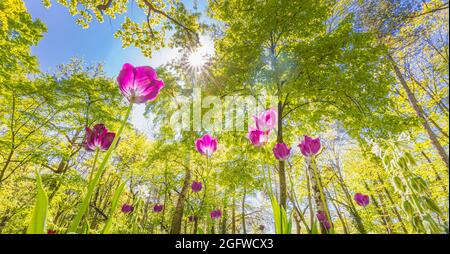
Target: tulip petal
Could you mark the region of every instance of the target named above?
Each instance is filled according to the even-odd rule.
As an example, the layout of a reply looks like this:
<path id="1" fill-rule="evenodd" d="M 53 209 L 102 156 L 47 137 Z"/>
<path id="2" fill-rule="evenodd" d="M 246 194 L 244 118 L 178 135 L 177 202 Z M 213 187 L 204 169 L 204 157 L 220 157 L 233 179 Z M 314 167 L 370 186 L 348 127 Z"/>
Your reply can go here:
<path id="1" fill-rule="evenodd" d="M 142 92 L 141 96 L 137 97 L 135 102 L 138 103 L 142 103 L 148 101 L 152 101 L 156 99 L 160 92 L 160 91 L 164 86 L 165 85 L 163 81 L 161 80 L 153 80 L 151 84 L 146 87 L 146 88 L 142 90 Z"/>
<path id="2" fill-rule="evenodd" d="M 133 65 L 127 63 L 123 65 L 121 70 L 117 78 L 117 82 L 119 83 L 119 88 L 123 95 L 129 99 L 133 96 L 132 92 L 134 88 L 134 80 L 135 78 L 134 69 Z"/>
<path id="3" fill-rule="evenodd" d="M 204 148 L 203 140 L 201 139 L 197 139 L 195 142 L 195 146 L 197 151 L 201 154 L 204 155 L 206 154 Z"/>
<path id="4" fill-rule="evenodd" d="M 313 140 L 312 139 L 311 146 L 311 152 L 314 154 L 318 154 L 321 148 L 321 145 L 320 138 L 318 138 Z"/>
<path id="5" fill-rule="evenodd" d="M 115 133 L 110 132 L 105 135 L 104 136 L 101 143 L 101 147 L 100 148 L 105 151 L 108 150 L 112 143 L 115 137 Z"/>

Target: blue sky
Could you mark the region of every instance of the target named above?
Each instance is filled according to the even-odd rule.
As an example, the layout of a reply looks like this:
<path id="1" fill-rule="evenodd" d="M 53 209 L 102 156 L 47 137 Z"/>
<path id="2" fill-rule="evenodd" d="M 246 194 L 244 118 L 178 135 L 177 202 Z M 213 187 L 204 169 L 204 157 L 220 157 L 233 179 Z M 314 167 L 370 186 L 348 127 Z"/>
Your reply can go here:
<path id="1" fill-rule="evenodd" d="M 49 9 L 45 8 L 39 0 L 25 0 L 28 11 L 34 19 L 38 17 L 47 27 L 48 31 L 44 36 L 37 46 L 32 47 L 32 54 L 38 56 L 41 71 L 46 72 L 51 72 L 55 70 L 58 65 L 69 62 L 70 58 L 74 57 L 81 58 L 89 64 L 103 63 L 104 65 L 106 74 L 111 77 L 115 77 L 119 72 L 123 64 L 127 62 L 131 63 L 136 66 L 143 65 L 148 65 L 154 67 L 161 65 L 178 56 L 177 49 L 164 48 L 154 53 L 151 59 L 144 57 L 138 48 L 130 47 L 122 49 L 122 44 L 120 39 L 114 38 L 113 33 L 119 29 L 125 16 L 129 16 L 132 20 L 139 21 L 145 18 L 143 11 L 139 9 L 134 1 L 130 1 L 127 12 L 123 15 L 119 15 L 114 20 L 106 17 L 104 23 L 99 23 L 94 19 L 89 28 L 85 30 L 75 23 L 76 18 L 71 16 L 67 8 L 54 1 Z M 143 117 L 145 105 L 135 105 L 131 118 L 131 121 L 136 128 L 151 136 L 152 123 L 152 119 L 147 119 Z M 204 10 L 205 6 L 205 0 L 200 0 L 198 6 L 199 10 Z M 193 1 L 186 0 L 185 3 L 191 9 L 193 5 Z M 211 42 L 209 46 L 212 47 Z"/>
<path id="2" fill-rule="evenodd" d="M 39 18 L 49 29 L 37 46 L 32 48 L 32 53 L 39 58 L 40 66 L 42 71 L 53 71 L 57 65 L 68 62 L 71 57 L 83 58 L 88 63 L 96 63 L 100 62 L 104 63 L 106 73 L 110 76 L 115 76 L 120 70 L 123 63 L 128 62 L 138 65 L 149 65 L 155 67 L 167 62 L 170 59 L 176 56 L 177 50 L 165 48 L 155 53 L 151 59 L 145 57 L 141 54 L 140 50 L 133 47 L 122 49 L 120 39 L 114 38 L 113 33 L 119 29 L 125 15 L 120 15 L 114 20 L 107 17 L 104 23 L 100 23 L 94 20 L 90 25 L 89 29 L 82 29 L 79 25 L 75 24 L 75 18 L 70 15 L 67 8 L 53 1 L 52 7 L 48 9 L 43 7 L 41 1 L 35 0 L 25 0 L 26 5 L 33 18 Z M 134 20 L 142 20 L 145 16 L 141 9 L 137 8 L 136 3 L 131 1 L 126 15 Z"/>

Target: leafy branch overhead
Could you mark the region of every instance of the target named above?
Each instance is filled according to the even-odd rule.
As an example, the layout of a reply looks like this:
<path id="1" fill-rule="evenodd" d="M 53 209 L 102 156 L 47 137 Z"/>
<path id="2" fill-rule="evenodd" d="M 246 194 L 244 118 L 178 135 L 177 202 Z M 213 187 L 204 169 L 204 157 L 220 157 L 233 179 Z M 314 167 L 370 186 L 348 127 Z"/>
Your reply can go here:
<path id="1" fill-rule="evenodd" d="M 62 0 L 58 0 L 58 3 L 68 8 L 71 15 L 77 17 L 76 23 L 87 29 L 94 18 L 99 22 L 103 23 L 106 17 L 113 19 L 123 19 L 121 29 L 115 32 L 114 36 L 121 39 L 123 48 L 133 46 L 139 48 L 145 56 L 151 57 L 152 53 L 167 46 L 172 47 L 176 47 L 184 45 L 190 45 L 194 48 L 199 42 L 199 35 L 205 27 L 198 22 L 200 13 L 190 12 L 180 0 L 160 0 L 156 1 L 138 0 L 106 0 L 102 1 L 94 0 L 83 1 L 79 0 L 70 1 Z M 125 15 L 128 7 L 133 7 L 134 3 L 146 15 L 146 19 L 140 21 L 132 19 Z M 44 4 L 47 8 L 51 6 L 51 0 L 44 0 Z M 168 35 L 170 35 L 170 39 L 166 40 Z"/>
<path id="2" fill-rule="evenodd" d="M 338 1 L 318 0 L 287 1 L 273 0 L 41 0 L 0 0 L 0 233 L 17 234 L 393 234 L 449 234 L 449 49 L 448 32 L 449 4 L 446 0 L 364 1 L 342 0 Z M 139 49 L 146 57 L 127 55 L 128 50 L 105 57 L 106 65 L 94 63 L 105 56 L 105 41 L 94 45 L 63 47 L 55 38 L 67 40 L 54 26 L 74 25 L 73 17 L 84 28 L 113 19 L 119 30 L 110 33 L 121 40 L 122 46 Z M 77 31 L 63 31 L 81 39 L 87 34 L 98 43 L 99 37 L 75 26 Z M 68 9 L 71 15 L 60 13 L 52 4 Z M 179 49 L 173 57 L 165 52 L 170 48 Z M 109 32 L 107 23 L 95 27 Z M 83 52 L 84 60 L 78 59 L 77 52 Z M 150 66 L 152 62 L 165 62 L 159 66 Z"/>

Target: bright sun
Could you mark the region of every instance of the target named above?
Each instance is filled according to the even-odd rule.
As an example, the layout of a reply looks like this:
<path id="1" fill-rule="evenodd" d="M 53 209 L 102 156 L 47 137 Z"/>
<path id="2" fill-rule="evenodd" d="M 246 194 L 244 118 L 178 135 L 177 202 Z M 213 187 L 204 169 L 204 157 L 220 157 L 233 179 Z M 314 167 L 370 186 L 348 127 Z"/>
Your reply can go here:
<path id="1" fill-rule="evenodd" d="M 201 52 L 204 50 L 198 50 L 196 51 L 191 53 L 188 57 L 188 62 L 190 66 L 194 68 L 199 69 L 206 63 L 207 59 L 206 59 L 207 57 L 205 53 L 206 52 Z"/>
<path id="2" fill-rule="evenodd" d="M 208 68 L 208 62 L 210 61 L 211 57 L 214 53 L 214 48 L 212 40 L 207 37 L 203 36 L 200 39 L 200 46 L 194 49 L 190 49 L 186 50 L 182 57 L 183 67 L 189 72 L 194 75 L 198 75 L 204 72 L 205 69 Z"/>

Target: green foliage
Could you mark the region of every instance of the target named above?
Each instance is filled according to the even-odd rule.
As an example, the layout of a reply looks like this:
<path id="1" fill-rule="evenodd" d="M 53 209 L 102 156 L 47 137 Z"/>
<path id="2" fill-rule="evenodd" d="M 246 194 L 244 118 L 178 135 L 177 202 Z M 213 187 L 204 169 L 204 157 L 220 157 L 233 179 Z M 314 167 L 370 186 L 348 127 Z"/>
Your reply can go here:
<path id="1" fill-rule="evenodd" d="M 42 181 L 40 176 L 38 172 L 36 172 L 36 183 L 37 195 L 36 202 L 29 225 L 27 230 L 27 234 L 45 234 L 47 220 L 48 208 L 48 198 L 46 193 L 42 185 Z"/>
<path id="2" fill-rule="evenodd" d="M 197 33 L 201 31 L 203 26 L 198 23 L 200 14 L 190 12 L 184 5 L 182 1 L 176 0 L 160 0 L 156 1 L 142 0 L 135 1 L 140 10 L 146 15 L 146 19 L 139 21 L 126 17 L 125 18 L 120 29 L 114 33 L 114 36 L 121 39 L 123 48 L 133 46 L 140 49 L 145 56 L 151 57 L 152 53 L 167 46 L 172 47 L 187 45 L 196 46 L 199 41 Z M 115 19 L 119 15 L 126 13 L 130 0 L 106 0 L 102 1 L 92 0 L 58 0 L 57 2 L 68 8 L 71 15 L 76 17 L 76 23 L 86 29 L 94 19 L 102 23 L 107 18 Z M 50 0 L 42 1 L 45 7 L 50 7 Z M 169 42 L 165 37 L 171 33 Z"/>
<path id="3" fill-rule="evenodd" d="M 112 200 L 111 211 L 108 217 L 108 219 L 102 232 L 104 234 L 108 234 L 110 231 L 112 223 L 113 216 L 117 208 L 118 208 L 120 195 L 121 195 L 124 189 L 126 182 L 125 180 L 123 183 L 119 185 L 119 186 L 115 191 Z"/>
<path id="4" fill-rule="evenodd" d="M 393 181 L 397 191 L 400 195 L 402 200 L 402 208 L 410 221 L 414 232 L 419 233 L 441 233 L 444 225 L 440 225 L 438 218 L 442 218 L 442 212 L 436 203 L 429 197 L 427 183 L 419 176 L 413 173 L 411 167 L 416 164 L 414 159 L 409 152 L 408 139 L 403 135 L 396 140 L 388 140 L 376 145 L 374 150 L 378 155 L 382 157 L 382 161 L 385 168 L 393 178 Z"/>
<path id="5" fill-rule="evenodd" d="M 200 23 L 201 14 L 196 7 L 189 9 L 178 0 L 136 1 L 137 7 L 149 19 L 135 20 L 127 13 L 129 0 L 110 0 L 41 1 L 46 8 L 57 2 L 68 8 L 78 24 L 87 29 L 91 23 L 124 16 L 121 28 L 113 34 L 122 40 L 123 47 L 137 47 L 147 56 L 164 47 L 181 47 L 187 51 L 195 49 L 198 32 L 213 32 L 215 55 L 195 76 L 183 65 L 183 57 L 156 69 L 165 86 L 157 100 L 145 105 L 145 116 L 149 118 L 151 133 L 142 133 L 123 117 L 127 107 L 114 79 L 106 76 L 101 65 L 87 66 L 83 61 L 75 59 L 58 67 L 54 73 L 39 73 L 36 57 L 30 55 L 30 47 L 37 44 L 47 29 L 39 20 L 33 20 L 22 1 L 2 0 L 0 8 L 0 233 L 45 233 L 46 228 L 62 233 L 170 233 L 181 210 L 181 233 L 235 233 L 320 234 L 321 226 L 316 216 L 316 192 L 310 187 L 313 177 L 324 191 L 320 198 L 327 205 L 333 233 L 448 233 L 448 169 L 436 149 L 436 142 L 448 150 L 448 39 L 448 10 L 437 10 L 445 3 L 439 0 L 421 1 L 409 0 L 401 5 L 394 1 L 267 1 L 245 0 L 208 1 L 206 25 Z M 195 88 L 202 88 L 202 96 L 216 95 L 225 106 L 224 97 L 228 95 L 260 96 L 264 91 L 282 105 L 281 130 L 272 131 L 265 147 L 255 148 L 249 142 L 245 131 L 173 130 L 170 121 L 176 109 L 171 105 L 178 94 L 190 99 Z M 106 153 L 100 153 L 101 167 L 93 167 L 95 154 L 83 150 L 84 128 L 103 122 L 111 132 L 120 129 L 120 142 Z M 299 153 L 297 146 L 303 134 L 321 137 L 322 151 L 316 162 L 317 177 L 311 176 L 306 167 L 310 161 Z M 287 207 L 280 205 L 280 165 L 271 150 L 279 137 L 293 150 L 285 164 L 287 187 Z M 218 150 L 208 159 L 194 151 L 194 142 L 206 132 L 219 139 Z M 371 203 L 365 207 L 358 206 L 353 197 L 357 192 L 369 195 Z M 404 89 L 392 67 L 395 62 L 411 92 Z M 204 187 L 197 194 L 190 189 L 193 180 L 201 181 Z M 220 219 L 210 219 L 210 210 L 219 209 L 224 213 Z M 123 204 L 133 204 L 133 211 L 125 214 L 117 209 Z M 423 124 L 429 124 L 437 142 L 431 140 Z M 153 212 L 154 204 L 164 204 L 163 212 Z M 371 149 L 374 143 L 380 144 L 375 157 Z M 418 116 L 416 107 L 422 108 L 423 116 Z M 411 94 L 418 102 L 411 106 Z M 210 112 L 204 107 L 202 116 Z M 245 127 L 253 124 L 245 119 Z M 89 183 L 89 175 L 96 177 Z M 404 140 L 402 133 L 411 137 Z"/>
<path id="6" fill-rule="evenodd" d="M 27 74 L 38 72 L 37 65 L 37 57 L 30 55 L 30 46 L 36 45 L 46 31 L 45 25 L 39 20 L 33 20 L 31 16 L 27 11 L 24 2 L 19 0 L 2 0 L 0 3 L 0 59 L 2 59 L 0 63 L 0 82 L 2 86 L 6 86 L 13 80 L 25 78 Z M 3 94 L 1 90 L 0 94 Z"/>
<path id="7" fill-rule="evenodd" d="M 275 196 L 271 196 L 272 208 L 275 225 L 275 232 L 278 234 L 291 234 L 292 226 L 292 220 L 290 217 L 289 220 L 286 211 L 284 207 L 279 205 Z"/>

